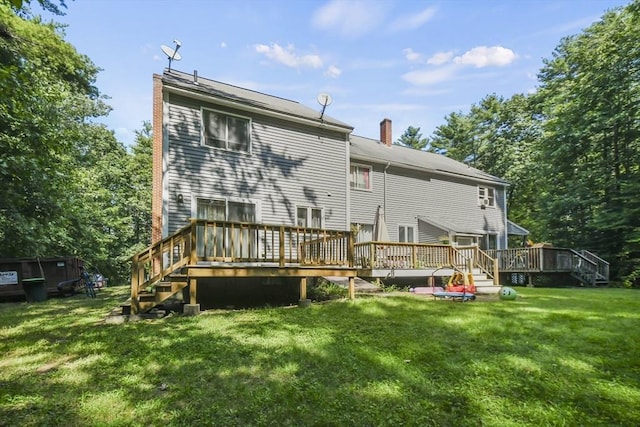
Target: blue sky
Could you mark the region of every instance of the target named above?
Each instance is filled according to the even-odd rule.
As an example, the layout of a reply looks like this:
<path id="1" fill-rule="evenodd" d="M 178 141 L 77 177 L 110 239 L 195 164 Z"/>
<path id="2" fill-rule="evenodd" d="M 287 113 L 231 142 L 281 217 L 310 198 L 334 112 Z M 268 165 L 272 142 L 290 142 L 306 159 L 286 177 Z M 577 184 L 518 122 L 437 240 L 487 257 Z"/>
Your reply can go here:
<path id="1" fill-rule="evenodd" d="M 354 134 L 379 139 L 379 123 L 384 118 L 392 119 L 394 141 L 409 126 L 420 127 L 424 136 L 429 136 L 449 113 L 467 110 L 486 95 L 493 93 L 506 97 L 535 90 L 537 83 L 536 74 L 563 37 L 575 34 L 599 19 L 606 10 L 630 3 L 624 0 L 448 1 L 378 0 L 278 0 L 216 0 L 77 0 L 68 2 L 67 15 L 53 20 L 66 24 L 66 40 L 103 69 L 96 83 L 114 109 L 104 121 L 124 144 L 130 144 L 143 121 L 152 119 L 152 74 L 162 72 L 169 62 L 160 49 L 161 44 L 172 46 L 174 38 L 181 41 L 181 61 L 172 63 L 172 68 L 191 73 L 196 69 L 200 76 L 297 101 L 320 111 L 316 98 L 319 93 L 329 93 L 334 100 L 325 113 L 355 127 Z"/>

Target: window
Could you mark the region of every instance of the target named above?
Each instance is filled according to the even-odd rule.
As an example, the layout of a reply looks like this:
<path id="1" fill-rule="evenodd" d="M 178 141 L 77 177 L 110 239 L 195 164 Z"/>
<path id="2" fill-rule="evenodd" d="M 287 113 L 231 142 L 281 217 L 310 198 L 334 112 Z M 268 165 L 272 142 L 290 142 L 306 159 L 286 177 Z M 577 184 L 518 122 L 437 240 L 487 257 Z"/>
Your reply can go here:
<path id="1" fill-rule="evenodd" d="M 478 202 L 480 206 L 487 207 L 495 207 L 495 189 L 488 187 L 484 187 L 478 186 Z"/>
<path id="2" fill-rule="evenodd" d="M 203 144 L 209 146 L 239 152 L 250 152 L 251 143 L 250 138 L 250 119 L 237 116 L 233 116 L 216 111 L 203 109 L 202 111 L 203 127 Z"/>
<path id="3" fill-rule="evenodd" d="M 196 215 L 198 219 L 205 219 L 215 221 L 220 221 L 245 222 L 256 223 L 257 219 L 256 212 L 256 202 L 249 202 L 220 199 L 212 199 L 198 198 L 196 203 L 197 209 Z"/>
<path id="4" fill-rule="evenodd" d="M 371 190 L 371 166 L 351 165 L 350 187 L 356 189 Z"/>
<path id="5" fill-rule="evenodd" d="M 483 250 L 490 250 L 497 249 L 497 237 L 499 237 L 495 234 L 486 234 L 480 241 L 480 249 Z"/>
<path id="6" fill-rule="evenodd" d="M 406 225 L 399 225 L 398 230 L 398 238 L 399 242 L 413 243 L 414 241 L 414 226 Z"/>
<path id="7" fill-rule="evenodd" d="M 476 244 L 476 238 L 473 236 L 466 236 L 456 235 L 454 239 L 456 246 L 471 246 Z"/>
<path id="8" fill-rule="evenodd" d="M 322 228 L 323 223 L 322 218 L 322 208 L 301 207 L 297 207 L 296 224 L 299 227 Z"/>

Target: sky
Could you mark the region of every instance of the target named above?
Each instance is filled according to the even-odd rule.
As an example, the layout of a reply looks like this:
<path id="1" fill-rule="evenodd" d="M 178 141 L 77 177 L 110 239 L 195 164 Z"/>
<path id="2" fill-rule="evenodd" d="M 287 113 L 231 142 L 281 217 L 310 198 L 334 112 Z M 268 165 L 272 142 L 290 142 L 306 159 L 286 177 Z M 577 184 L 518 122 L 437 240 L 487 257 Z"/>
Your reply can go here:
<path id="1" fill-rule="evenodd" d="M 101 119 L 123 144 L 130 145 L 144 121 L 152 118 L 152 75 L 161 73 L 169 64 L 160 46 L 164 44 L 175 49 L 174 39 L 180 41 L 180 61 L 172 62 L 172 68 L 211 79 L 296 101 L 319 111 L 318 94 L 327 92 L 333 100 L 324 113 L 354 127 L 354 134 L 379 140 L 381 119 L 388 118 L 393 121 L 393 139 L 397 140 L 409 126 L 419 127 L 423 137 L 429 137 L 451 112 L 466 112 L 488 94 L 494 94 L 508 98 L 517 93 L 530 93 L 536 90 L 538 72 L 564 37 L 577 34 L 597 20 L 607 11 L 631 2 L 620 0 L 450 0 L 444 1 L 390 0 L 66 0 L 66 16 L 53 16 L 44 12 L 44 17 L 67 25 L 64 38 L 101 69 L 96 84 L 113 109 L 107 118 Z"/>

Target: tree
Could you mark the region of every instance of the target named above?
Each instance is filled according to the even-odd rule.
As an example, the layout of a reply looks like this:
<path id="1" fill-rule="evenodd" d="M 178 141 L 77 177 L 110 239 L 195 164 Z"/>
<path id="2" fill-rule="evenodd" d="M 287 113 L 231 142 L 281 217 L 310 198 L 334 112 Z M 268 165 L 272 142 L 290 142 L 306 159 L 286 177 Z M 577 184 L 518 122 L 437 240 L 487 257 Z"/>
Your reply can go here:
<path id="1" fill-rule="evenodd" d="M 536 185 L 538 168 L 536 167 L 534 147 L 541 134 L 540 123 L 531 113 L 530 99 L 520 93 L 507 100 L 495 95 L 488 95 L 478 103 L 473 105 L 468 113 L 451 113 L 446 118 L 446 123 L 437 128 L 431 140 L 431 151 L 438 152 L 468 164 L 490 174 L 503 178 L 510 183 L 507 189 L 508 211 L 509 218 L 521 224 L 534 233 L 538 233 L 536 214 L 539 209 L 536 202 L 537 189 Z"/>
<path id="2" fill-rule="evenodd" d="M 410 125 L 396 142 L 396 144 L 401 145 L 419 150 L 422 150 L 426 148 L 428 144 L 428 138 L 423 138 L 420 132 L 420 127 L 415 128 Z"/>
<path id="3" fill-rule="evenodd" d="M 66 4 L 64 0 L 60 0 L 57 2 L 60 6 L 53 1 L 49 0 L 36 0 L 41 5 L 42 9 L 48 11 L 57 15 L 64 15 L 64 12 L 59 8 L 61 7 L 66 9 L 67 8 Z M 6 3 L 7 2 L 16 10 L 23 11 L 27 5 L 31 4 L 31 0 L 2 0 Z"/>
<path id="4" fill-rule="evenodd" d="M 150 121 L 145 121 L 141 130 L 136 131 L 135 143 L 132 148 L 132 155 L 130 156 L 128 173 L 129 181 L 127 205 L 132 222 L 133 236 L 128 253 L 132 256 L 136 249 L 141 249 L 147 246 L 151 243 L 151 215 L 152 173 L 152 127 Z"/>
<path id="5" fill-rule="evenodd" d="M 640 283 L 640 225 L 637 199 L 640 192 L 640 65 L 640 23 L 639 2 L 635 1 L 629 6 L 606 13 L 601 20 L 578 35 L 563 39 L 538 75 L 541 85 L 536 97 L 538 110 L 544 119 L 544 137 L 539 147 L 541 157 L 546 161 L 540 165 L 547 179 L 542 199 L 545 228 L 549 231 L 549 238 L 561 245 L 589 248 L 596 251 L 611 262 L 612 275 L 621 277 L 628 283 Z"/>
<path id="6" fill-rule="evenodd" d="M 24 19 L 16 16 L 4 2 L 0 7 L 0 17 L 6 37 L 0 38 L 0 114 L 0 181 L 3 187 L 3 196 L 0 202 L 0 240 L 4 241 L 0 249 L 0 256 L 22 256 L 66 253 L 73 242 L 66 228 L 69 209 L 73 207 L 75 196 L 72 191 L 75 177 L 75 154 L 90 124 L 87 119 L 105 114 L 108 108 L 100 99 L 100 95 L 94 84 L 98 69 L 90 60 L 63 41 L 59 28 L 53 24 L 42 24 L 39 19 Z"/>

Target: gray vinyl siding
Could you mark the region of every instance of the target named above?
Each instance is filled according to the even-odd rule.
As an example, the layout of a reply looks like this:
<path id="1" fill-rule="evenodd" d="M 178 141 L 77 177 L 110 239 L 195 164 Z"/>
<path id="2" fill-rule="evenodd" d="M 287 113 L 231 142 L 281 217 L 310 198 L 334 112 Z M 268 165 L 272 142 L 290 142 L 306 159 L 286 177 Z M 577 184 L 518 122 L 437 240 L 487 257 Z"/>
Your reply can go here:
<path id="1" fill-rule="evenodd" d="M 168 145 L 168 193 L 164 196 L 168 204 L 168 232 L 171 233 L 186 224 L 193 211 L 192 203 L 195 197 L 220 197 L 257 200 L 260 204 L 259 218 L 261 223 L 295 225 L 296 206 L 323 208 L 324 228 L 347 230 L 347 196 L 346 133 L 324 130 L 269 117 L 230 109 L 213 104 L 207 104 L 174 94 L 164 95 L 168 111 L 168 122 L 164 124 Z M 251 153 L 239 153 L 221 150 L 201 145 L 201 107 L 209 108 L 251 118 Z M 176 201 L 178 194 L 182 194 L 184 203 L 179 205 Z"/>
<path id="2" fill-rule="evenodd" d="M 431 224 L 429 224 L 423 221 L 418 221 L 418 241 L 422 243 L 442 243 L 440 238 L 443 236 L 448 236 L 448 233 L 446 231 Z"/>
<path id="3" fill-rule="evenodd" d="M 386 200 L 385 217 L 390 237 L 393 241 L 398 241 L 398 225 L 412 225 L 418 230 L 417 237 L 420 242 L 435 243 L 443 231 L 429 230 L 423 226 L 419 227 L 418 216 L 439 220 L 446 224 L 456 224 L 459 232 L 465 234 L 485 234 L 489 232 L 497 234 L 504 239 L 504 187 L 482 184 L 495 188 L 496 207 L 481 209 L 478 203 L 477 181 L 473 180 L 427 173 L 391 166 L 387 170 Z M 375 217 L 377 205 L 384 205 L 384 165 L 374 163 L 372 173 L 372 192 L 351 189 L 351 205 L 352 223 L 371 223 Z M 352 158 L 352 163 L 367 164 L 367 162 Z"/>

